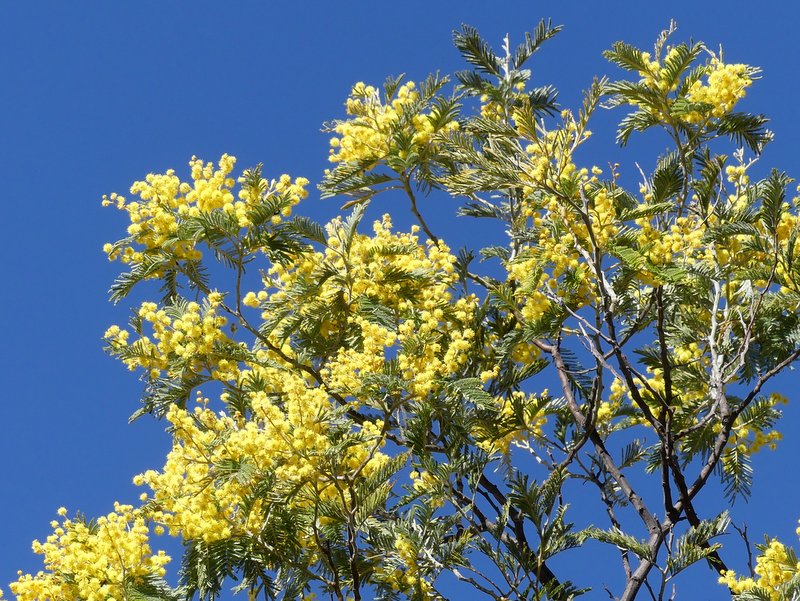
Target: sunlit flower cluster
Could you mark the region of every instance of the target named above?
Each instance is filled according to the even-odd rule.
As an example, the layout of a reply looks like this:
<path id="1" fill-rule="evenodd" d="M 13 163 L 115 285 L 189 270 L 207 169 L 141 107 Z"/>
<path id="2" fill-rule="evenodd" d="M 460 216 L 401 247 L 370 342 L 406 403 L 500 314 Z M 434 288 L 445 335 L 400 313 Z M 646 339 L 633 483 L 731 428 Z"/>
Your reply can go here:
<path id="1" fill-rule="evenodd" d="M 162 551 L 152 552 L 149 543 L 149 523 L 142 510 L 116 503 L 114 511 L 90 523 L 79 518 L 51 522 L 54 532 L 44 542 L 34 541 L 33 551 L 44 556 L 45 570 L 34 575 L 20 573 L 19 581 L 10 585 L 18 601 L 62 600 L 67 601 L 119 601 L 128 598 L 125 587 L 135 585 L 147 577 L 163 577 L 166 565 L 171 559 Z M 59 516 L 66 516 L 66 509 L 60 508 Z"/>
<path id="2" fill-rule="evenodd" d="M 640 227 L 637 237 L 637 241 L 643 254 L 652 263 L 656 265 L 666 265 L 675 262 L 692 263 L 696 257 L 694 252 L 701 248 L 705 227 L 697 219 L 690 217 L 677 217 L 667 231 L 662 231 L 648 219 L 637 219 L 636 222 Z"/>
<path id="3" fill-rule="evenodd" d="M 608 401 L 601 401 L 597 409 L 595 419 L 598 426 L 603 427 L 607 427 L 623 405 L 624 398 L 628 397 L 628 390 L 626 385 L 618 378 L 614 378 L 610 386 L 610 391 Z"/>
<path id="4" fill-rule="evenodd" d="M 245 305 L 265 307 L 262 318 L 267 319 L 273 308 L 292 296 L 297 289 L 314 289 L 307 305 L 292 308 L 311 317 L 338 304 L 345 307 L 346 313 L 341 322 L 325 321 L 322 334 L 331 337 L 348 332 L 356 335 L 357 344 L 342 345 L 323 368 L 323 375 L 331 389 L 358 400 L 370 374 L 380 373 L 390 348 L 408 384 L 409 393 L 422 398 L 435 387 L 437 381 L 459 371 L 467 361 L 474 334 L 469 326 L 477 300 L 471 294 L 453 301 L 452 289 L 456 281 L 455 258 L 442 242 L 420 244 L 415 228 L 411 233 L 392 233 L 390 217 L 386 216 L 374 223 L 374 236 L 357 234 L 349 238 L 340 220 L 328 225 L 328 241 L 323 253 L 309 252 L 297 257 L 289 269 L 279 264 L 273 267 L 265 284 L 271 289 L 245 295 Z M 360 311 L 362 304 L 371 300 L 378 301 L 397 315 L 391 322 L 376 320 L 374 316 Z M 314 285 L 322 277 L 322 284 Z"/>
<path id="5" fill-rule="evenodd" d="M 277 180 L 268 181 L 262 178 L 258 181 L 250 182 L 247 177 L 253 173 L 248 171 L 238 182 L 243 185 L 235 196 L 236 181 L 231 175 L 236 162 L 235 157 L 224 153 L 216 166 L 193 156 L 189 164 L 191 169 L 191 182 L 182 182 L 172 169 L 163 174 L 150 174 L 142 181 L 134 182 L 129 191 L 137 200 L 130 200 L 116 193 L 103 197 L 103 206 L 113 205 L 127 212 L 130 222 L 127 232 L 129 237 L 115 244 L 108 243 L 103 247 L 110 260 L 120 260 L 124 263 L 141 263 L 147 255 L 164 251 L 178 260 L 199 260 L 203 255 L 198 247 L 194 228 L 182 228 L 189 220 L 218 211 L 235 217 L 240 227 L 251 227 L 258 207 L 280 195 L 284 200 L 280 205 L 280 212 L 271 217 L 274 223 L 291 214 L 291 207 L 307 196 L 305 188 L 309 182 L 304 177 L 293 180 L 286 174 Z M 155 272 L 151 277 L 158 277 L 161 273 Z"/>
<path id="6" fill-rule="evenodd" d="M 123 196 L 115 194 L 103 198 L 103 206 L 113 205 L 127 212 L 131 223 L 127 230 L 130 237 L 124 246 L 107 244 L 103 247 L 111 260 L 119 259 L 126 263 L 141 262 L 146 252 L 160 250 L 171 251 L 177 259 L 198 260 L 202 255 L 190 239 L 180 240 L 177 234 L 181 216 L 195 216 L 221 207 L 227 203 L 232 203 L 234 199 L 231 189 L 236 183 L 230 175 L 235 164 L 235 157 L 224 154 L 215 169 L 212 163 L 204 163 L 194 156 L 190 162 L 193 183 L 181 182 L 172 168 L 164 174 L 150 174 L 142 181 L 136 181 L 129 190 L 138 200 L 129 201 Z"/>
<path id="7" fill-rule="evenodd" d="M 136 315 L 140 323 L 149 325 L 152 332 L 151 336 L 143 334 L 132 342 L 128 331 L 112 325 L 106 332 L 105 337 L 111 351 L 119 355 L 129 369 L 144 368 L 154 378 L 166 371 L 172 376 L 178 376 L 187 371 L 194 374 L 207 369 L 215 378 L 223 380 L 235 379 L 238 372 L 237 364 L 220 348 L 231 341 L 222 329 L 227 323 L 227 319 L 218 313 L 224 297 L 219 292 L 211 292 L 202 304 L 195 302 L 181 303 L 166 307 L 160 307 L 154 302 L 143 302 Z"/>
<path id="8" fill-rule="evenodd" d="M 778 442 L 782 439 L 782 435 L 779 431 L 772 429 L 766 430 L 746 421 L 740 416 L 734 424 L 729 441 L 729 448 L 748 455 L 754 454 L 766 447 L 775 451 Z M 789 401 L 783 394 L 773 393 L 767 397 L 768 406 L 786 405 Z"/>
<path id="9" fill-rule="evenodd" d="M 754 571 L 757 578 L 745 577 L 738 577 L 733 570 L 728 570 L 719 579 L 719 583 L 726 585 L 734 594 L 740 594 L 757 587 L 766 591 L 772 601 L 781 601 L 786 598 L 781 594 L 781 586 L 791 580 L 800 569 L 800 564 L 790 561 L 785 545 L 777 540 L 772 538 L 765 547 L 762 553 L 757 556 Z"/>
<path id="10" fill-rule="evenodd" d="M 425 578 L 421 576 L 418 561 L 418 553 L 413 543 L 407 536 L 399 535 L 395 542 L 395 552 L 402 561 L 405 567 L 405 570 L 396 570 L 394 574 L 393 588 L 406 592 L 412 593 L 416 598 L 425 599 L 431 599 L 436 598 L 431 583 Z"/>
<path id="11" fill-rule="evenodd" d="M 588 181 L 588 171 L 578 169 L 573 159 L 573 154 L 577 147 L 591 137 L 591 132 L 582 127 L 570 111 L 564 110 L 561 115 L 562 119 L 561 127 L 548 130 L 542 124 L 534 134 L 523 129 L 519 131 L 521 137 L 529 142 L 525 147 L 526 159 L 521 166 L 524 186 L 523 191 L 528 199 L 538 189 L 558 186 L 562 179 L 577 176 L 584 182 Z M 529 210 L 537 207 L 535 203 Z"/>
<path id="12" fill-rule="evenodd" d="M 409 81 L 398 88 L 392 98 L 382 102 L 379 90 L 361 82 L 355 84 L 346 103 L 346 110 L 351 119 L 336 123 L 334 130 L 338 136 L 331 139 L 330 162 L 345 162 L 376 161 L 397 150 L 397 139 L 400 132 L 410 137 L 410 147 L 421 147 L 427 145 L 437 131 L 430 115 L 420 112 L 420 95 L 414 82 Z M 439 129 L 445 132 L 457 129 L 459 124 L 452 120 Z M 400 158 L 404 158 L 409 149 L 400 149 Z"/>
<path id="13" fill-rule="evenodd" d="M 746 90 L 752 83 L 751 73 L 752 68 L 744 64 L 725 64 L 713 58 L 707 72 L 707 80 L 705 84 L 698 80 L 690 86 L 687 96 L 690 101 L 711 105 L 709 114 L 713 117 L 720 118 L 731 112 L 738 101 L 745 96 Z M 686 116 L 686 120 L 692 123 L 698 123 L 706 118 L 706 112 L 693 111 Z"/>
<path id="14" fill-rule="evenodd" d="M 497 409 L 497 427 L 500 435 L 495 435 L 482 428 L 476 429 L 473 433 L 479 447 L 488 453 L 497 453 L 508 455 L 511 445 L 527 446 L 533 440 L 540 438 L 543 434 L 543 428 L 547 421 L 547 416 L 541 412 L 541 399 L 548 396 L 548 391 L 544 390 L 541 394 L 527 394 L 521 391 L 515 391 L 505 397 L 496 397 Z"/>
<path id="15" fill-rule="evenodd" d="M 200 404 L 190 411 L 172 405 L 166 417 L 173 426 L 174 443 L 162 471 L 151 470 L 135 478 L 134 483 L 148 485 L 153 491 L 154 519 L 166 526 L 171 534 L 210 542 L 257 531 L 264 520 L 262 503 L 248 504 L 261 477 L 269 473 L 284 486 L 309 486 L 323 498 L 335 498 L 330 450 L 332 444 L 329 435 L 332 408 L 327 394 L 322 388 L 310 388 L 299 376 L 270 368 L 259 370 L 259 377 L 264 378 L 272 392 L 251 392 L 252 417 L 246 419 L 239 415 L 213 412 L 207 405 L 209 399 L 199 398 Z M 335 458 L 341 474 L 366 476 L 382 466 L 388 457 L 377 449 L 383 444 L 381 423 L 365 422 L 359 429 L 359 440 Z M 245 466 L 248 477 L 238 476 L 231 466 Z"/>
<path id="16" fill-rule="evenodd" d="M 670 92 L 675 90 L 678 85 L 678 81 L 670 76 L 669 70 L 663 67 L 679 57 L 679 49 L 676 47 L 671 47 L 660 62 L 659 57 L 653 58 L 649 52 L 642 52 L 641 57 L 647 67 L 639 71 L 643 83 L 650 87 L 656 88 L 663 92 Z"/>

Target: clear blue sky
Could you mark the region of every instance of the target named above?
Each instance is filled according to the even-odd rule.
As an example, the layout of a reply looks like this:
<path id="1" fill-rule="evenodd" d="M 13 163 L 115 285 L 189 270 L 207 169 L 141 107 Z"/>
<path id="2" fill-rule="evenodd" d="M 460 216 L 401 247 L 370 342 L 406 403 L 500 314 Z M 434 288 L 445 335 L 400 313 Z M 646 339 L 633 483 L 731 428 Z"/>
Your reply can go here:
<path id="1" fill-rule="evenodd" d="M 434 69 L 447 73 L 464 67 L 450 41 L 452 30 L 465 21 L 497 44 L 507 32 L 517 41 L 544 16 L 566 28 L 534 61 L 534 82 L 559 86 L 563 105 L 573 106 L 594 75 L 614 72 L 600 54 L 618 39 L 649 46 L 672 17 L 679 23 L 678 37 L 701 39 L 713 47 L 723 43 L 729 60 L 761 66 L 765 73 L 746 98 L 746 108 L 771 115 L 776 138 L 761 162 L 800 176 L 797 51 L 800 3 L 771 1 L 712 3 L 591 2 L 365 1 L 291 2 L 151 1 L 0 2 L 0 174 L 5 248 L 0 266 L 4 396 L 0 445 L 0 588 L 15 578 L 16 570 L 37 571 L 41 560 L 30 552 L 30 540 L 46 536 L 59 505 L 94 515 L 108 512 L 114 500 L 132 501 L 138 493 L 129 481 L 136 472 L 161 465 L 168 443 L 161 424 L 145 418 L 129 426 L 126 418 L 136 409 L 141 387 L 134 376 L 102 352 L 101 336 L 108 324 L 126 321 L 128 306 L 110 306 L 106 292 L 118 269 L 104 260 L 101 244 L 122 235 L 122 215 L 100 206 L 101 194 L 126 190 L 132 181 L 151 171 L 182 170 L 193 154 L 212 160 L 226 151 L 239 157 L 242 168 L 263 161 L 268 174 L 292 173 L 317 181 L 327 164 L 327 137 L 319 131 L 323 122 L 342 115 L 343 100 L 354 81 L 380 83 L 386 75 L 404 72 L 417 81 Z M 757 457 L 756 495 L 734 509 L 737 522 L 747 519 L 756 538 L 764 531 L 795 543 L 794 528 L 800 513 L 800 489 L 792 470 L 800 447 L 798 377 L 792 373 L 781 380 L 791 400 L 782 429 L 786 436 L 778 451 Z M 655 157 L 615 150 L 612 132 L 618 114 L 601 116 L 590 151 L 595 164 L 617 161 L 632 174 L 637 160 L 647 167 Z M 700 570 L 696 592 L 682 589 L 681 599 L 723 599 L 726 595 L 705 570 Z M 444 200 L 427 207 L 447 240 L 455 205 Z M 337 201 L 320 201 L 313 191 L 302 212 L 323 219 L 336 213 Z"/>

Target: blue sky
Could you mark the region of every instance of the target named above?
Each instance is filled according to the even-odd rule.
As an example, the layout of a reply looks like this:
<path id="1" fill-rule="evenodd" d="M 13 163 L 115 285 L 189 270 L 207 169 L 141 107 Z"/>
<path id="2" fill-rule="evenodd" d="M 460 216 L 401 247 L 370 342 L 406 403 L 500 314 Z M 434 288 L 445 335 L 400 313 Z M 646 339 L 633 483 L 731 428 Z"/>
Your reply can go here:
<path id="1" fill-rule="evenodd" d="M 0 275 L 6 291 L 0 298 L 5 397 L 0 452 L 0 588 L 15 577 L 16 569 L 37 570 L 41 561 L 30 552 L 30 539 L 44 537 L 59 505 L 91 515 L 109 512 L 114 500 L 131 501 L 138 494 L 129 481 L 135 473 L 161 465 L 168 443 L 162 424 L 146 418 L 128 426 L 127 417 L 136 409 L 141 386 L 134 376 L 102 352 L 101 337 L 108 324 L 125 322 L 129 308 L 109 305 L 106 292 L 117 271 L 101 254 L 102 243 L 123 235 L 122 214 L 99 206 L 102 194 L 124 190 L 149 171 L 183 170 L 192 154 L 211 160 L 226 152 L 238 156 L 240 168 L 263 162 L 267 174 L 304 175 L 316 183 L 327 164 L 328 137 L 319 131 L 323 122 L 343 115 L 343 102 L 353 82 L 381 83 L 388 74 L 406 73 L 416 81 L 437 69 L 445 74 L 464 67 L 451 43 L 451 31 L 465 21 L 498 45 L 506 32 L 517 41 L 544 16 L 566 27 L 533 62 L 534 83 L 557 85 L 563 106 L 574 106 L 594 75 L 617 74 L 600 54 L 618 39 L 649 46 L 672 17 L 679 23 L 678 38 L 703 39 L 713 48 L 722 43 L 730 60 L 762 66 L 764 73 L 747 97 L 745 108 L 770 115 L 777 140 L 766 151 L 760 169 L 775 166 L 800 176 L 798 97 L 796 30 L 800 4 L 787 2 L 729 2 L 721 4 L 631 2 L 422 2 L 208 2 L 5 2 L 0 5 L 0 168 L 5 246 Z M 797 376 L 790 373 L 779 382 L 790 396 L 779 451 L 758 456 L 755 493 L 749 504 L 736 505 L 736 520 L 747 520 L 756 540 L 764 531 L 794 543 L 794 528 L 800 513 L 800 487 L 791 475 L 800 446 Z M 653 138 L 620 153 L 612 141 L 616 115 L 600 115 L 588 154 L 597 165 L 615 161 L 631 174 L 637 161 L 650 166 L 665 142 Z M 463 236 L 462 224 L 453 222 L 455 204 L 441 197 L 423 207 L 446 238 Z M 313 191 L 301 212 L 324 220 L 337 213 L 338 201 L 321 201 Z M 680 598 L 725 598 L 723 587 L 700 585 L 714 579 L 700 570 L 696 597 L 685 590 Z M 393 209 L 386 200 L 369 215 Z"/>

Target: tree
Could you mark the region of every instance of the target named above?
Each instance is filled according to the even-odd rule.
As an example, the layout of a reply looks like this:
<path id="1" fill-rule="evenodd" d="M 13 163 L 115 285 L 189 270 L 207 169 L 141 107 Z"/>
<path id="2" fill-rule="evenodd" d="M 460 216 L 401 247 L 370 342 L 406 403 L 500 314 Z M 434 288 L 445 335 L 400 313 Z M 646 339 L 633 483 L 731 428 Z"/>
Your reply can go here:
<path id="1" fill-rule="evenodd" d="M 735 111 L 759 69 L 726 62 L 700 43 L 670 43 L 667 30 L 649 54 L 619 41 L 605 55 L 633 79 L 593 81 L 577 111 L 560 110 L 554 88 L 532 87 L 527 62 L 560 28 L 543 21 L 513 51 L 507 38 L 499 55 L 468 25 L 453 34 L 456 46 L 473 69 L 419 83 L 389 77 L 381 89 L 358 82 L 346 102 L 347 118 L 330 123 L 332 166 L 319 185 L 323 197 L 345 198 L 346 215 L 323 226 L 292 212 L 308 194 L 306 178 L 266 178 L 260 165 L 235 176 L 235 159 L 225 154 L 216 165 L 193 158 L 188 182 L 170 170 L 133 184 L 130 198 L 113 194 L 103 200 L 129 216 L 127 235 L 104 250 L 126 267 L 110 290 L 113 302 L 158 284 L 161 300 L 141 302 L 126 329 L 113 325 L 105 334 L 109 352 L 144 377 L 145 391 L 137 417 L 166 418 L 174 443 L 163 467 L 134 477 L 148 489 L 140 506 L 122 505 L 95 521 L 60 509 L 53 535 L 33 549 L 44 555 L 46 572 L 23 576 L 10 587 L 19 599 L 214 599 L 231 578 L 253 599 L 311 598 L 321 593 L 336 599 L 437 599 L 444 580 L 474 596 L 495 599 L 571 599 L 592 587 L 558 558 L 593 540 L 617 549 L 623 580 L 613 599 L 667 598 L 682 571 L 700 561 L 740 599 L 788 599 L 800 594 L 797 556 L 781 542 L 767 539 L 748 578 L 730 570 L 719 538 L 730 526 L 725 504 L 749 493 L 752 480 L 751 455 L 780 439 L 774 428 L 785 396 L 767 390 L 769 381 L 800 357 L 798 200 L 786 196 L 792 179 L 776 170 L 755 182 L 748 175 L 771 136 L 764 116 Z M 634 133 L 655 130 L 672 145 L 632 192 L 619 165 L 581 167 L 577 149 L 588 139 L 590 117 L 600 107 L 626 109 L 616 141 L 624 147 Z M 452 252 L 422 216 L 422 197 L 435 189 L 457 198 L 462 216 L 498 222 L 507 237 L 502 243 Z M 418 225 L 397 233 L 388 214 L 374 222 L 371 236 L 358 229 L 377 193 L 402 196 Z M 150 548 L 149 531 L 179 537 L 184 547 L 179 588 L 164 581 L 169 557 Z M 592 521 L 574 525 L 568 501 L 593 488 L 598 510 Z M 712 479 L 721 482 L 725 497 L 709 499 L 716 512 L 701 516 L 696 501 Z"/>

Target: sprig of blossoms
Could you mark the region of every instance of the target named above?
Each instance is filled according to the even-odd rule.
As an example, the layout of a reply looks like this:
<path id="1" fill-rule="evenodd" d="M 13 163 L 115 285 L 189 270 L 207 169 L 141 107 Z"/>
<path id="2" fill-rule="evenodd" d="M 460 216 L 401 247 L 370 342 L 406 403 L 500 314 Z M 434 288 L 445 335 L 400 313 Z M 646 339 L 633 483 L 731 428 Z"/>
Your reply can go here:
<path id="1" fill-rule="evenodd" d="M 439 131 L 452 131 L 459 128 L 457 121 L 450 121 L 437 129 L 431 114 L 421 112 L 420 94 L 415 83 L 410 81 L 400 86 L 392 97 L 383 102 L 378 91 L 375 87 L 359 82 L 354 85 L 346 102 L 346 112 L 353 118 L 336 123 L 333 130 L 338 136 L 330 140 L 331 149 L 329 159 L 332 163 L 371 161 L 381 160 L 393 152 L 400 151 L 400 158 L 405 158 L 408 149 L 399 150 L 397 140 L 404 135 L 410 138 L 410 147 L 423 147 L 430 143 L 433 136 Z"/>
<path id="2" fill-rule="evenodd" d="M 725 64 L 714 57 L 707 69 L 707 80 L 705 84 L 698 80 L 693 83 L 688 90 L 687 97 L 690 101 L 711 105 L 708 113 L 711 117 L 720 118 L 731 112 L 738 101 L 744 97 L 747 89 L 752 83 L 752 76 L 756 71 L 750 66 L 743 64 Z M 705 118 L 706 112 L 693 111 L 684 117 L 689 123 L 699 123 Z"/>
<path id="3" fill-rule="evenodd" d="M 172 405 L 165 416 L 172 426 L 173 446 L 161 471 L 150 470 L 133 478 L 135 484 L 152 488 L 153 519 L 165 526 L 172 535 L 208 543 L 261 530 L 263 526 L 266 508 L 262 502 L 249 504 L 262 478 L 271 473 L 282 486 L 295 488 L 288 506 L 303 505 L 310 496 L 335 501 L 339 498 L 332 476 L 326 476 L 330 450 L 333 446 L 331 431 L 333 408 L 326 392 L 320 388 L 309 388 L 302 377 L 276 368 L 257 368 L 248 376 L 262 379 L 271 392 L 252 392 L 249 399 L 252 409 L 250 418 L 224 412 L 217 413 L 208 408 L 208 399 L 198 396 L 199 403 L 192 411 Z M 338 451 L 339 470 L 353 478 L 369 476 L 384 465 L 388 457 L 377 449 L 383 445 L 382 423 L 366 422 L 359 427 L 346 451 Z M 249 468 L 238 477 L 229 477 L 232 465 L 245 465 Z M 311 533 L 300 532 L 299 536 L 311 538 Z"/>
<path id="4" fill-rule="evenodd" d="M 10 586 L 19 601 L 51 601 L 55 600 L 74 601 L 104 601 L 126 599 L 126 586 L 136 585 L 149 577 L 163 578 L 169 558 L 164 551 L 152 552 L 149 543 L 149 522 L 143 511 L 132 506 L 115 503 L 114 511 L 92 523 L 79 518 L 66 519 L 67 511 L 62 507 L 58 512 L 65 520 L 51 522 L 54 532 L 43 542 L 33 541 L 33 552 L 44 556 L 45 570 L 33 575 L 19 573 L 19 580 Z"/>
<path id="5" fill-rule="evenodd" d="M 771 601 L 781 601 L 787 598 L 782 593 L 783 586 L 794 578 L 800 570 L 800 563 L 794 559 L 794 553 L 782 543 L 776 539 L 770 539 L 763 545 L 757 545 L 761 552 L 756 559 L 756 564 L 753 570 L 757 578 L 747 577 L 737 577 L 735 571 L 728 570 L 720 576 L 719 583 L 725 585 L 735 594 L 740 594 L 756 589 L 767 595 Z"/>
<path id="6" fill-rule="evenodd" d="M 371 375 L 380 373 L 391 348 L 395 349 L 398 366 L 413 396 L 422 398 L 434 389 L 438 381 L 462 370 L 475 334 L 470 325 L 477 305 L 477 298 L 470 295 L 454 300 L 452 291 L 457 279 L 454 256 L 443 242 L 421 244 L 415 227 L 410 233 L 394 233 L 389 215 L 373 224 L 373 236 L 362 234 L 349 235 L 340 219 L 327 225 L 328 240 L 324 252 L 307 252 L 297 256 L 289 269 L 278 263 L 271 269 L 265 282 L 266 290 L 248 293 L 243 300 L 246 305 L 263 308 L 262 318 L 268 320 L 282 310 L 307 320 L 320 320 L 322 315 L 328 316 L 320 325 L 320 332 L 327 338 L 334 339 L 338 336 L 351 335 L 356 342 L 338 346 L 321 372 L 330 389 L 358 400 Z M 377 301 L 395 315 L 393 321 L 380 323 L 362 306 Z M 332 316 L 331 307 L 340 307 L 339 322 Z"/>
<path id="7" fill-rule="evenodd" d="M 242 177 L 236 179 L 231 175 L 237 160 L 234 156 L 223 154 L 216 165 L 193 156 L 190 162 L 191 181 L 181 181 L 172 168 L 163 174 L 148 174 L 144 180 L 135 182 L 129 191 L 137 200 L 129 200 L 116 192 L 103 197 L 103 206 L 113 206 L 128 213 L 130 224 L 127 229 L 128 237 L 114 243 L 106 243 L 103 248 L 110 260 L 119 260 L 127 264 L 141 263 L 149 254 L 166 253 L 179 261 L 198 261 L 203 255 L 197 244 L 203 239 L 203 228 L 189 227 L 191 221 L 216 213 L 231 217 L 239 228 L 247 228 L 264 221 L 263 210 L 269 208 L 271 223 L 276 224 L 292 213 L 292 207 L 308 196 L 306 188 L 309 182 L 306 178 L 291 179 L 286 173 L 276 180 L 265 180 L 258 169 L 245 171 Z M 160 272 L 154 272 L 151 277 L 157 277 Z M 240 190 L 234 190 L 238 182 Z"/>
<path id="8" fill-rule="evenodd" d="M 222 380 L 235 379 L 238 372 L 237 364 L 224 350 L 225 345 L 234 344 L 222 330 L 228 319 L 219 314 L 224 296 L 218 292 L 211 292 L 202 304 L 195 302 L 181 302 L 165 307 L 160 307 L 154 302 L 144 301 L 136 314 L 139 332 L 142 324 L 148 324 L 152 331 L 150 335 L 142 334 L 132 342 L 130 332 L 115 325 L 110 327 L 104 336 L 112 353 L 118 355 L 130 370 L 141 368 L 147 370 L 151 378 L 155 378 L 165 371 L 174 376 L 208 370 L 214 378 Z"/>

